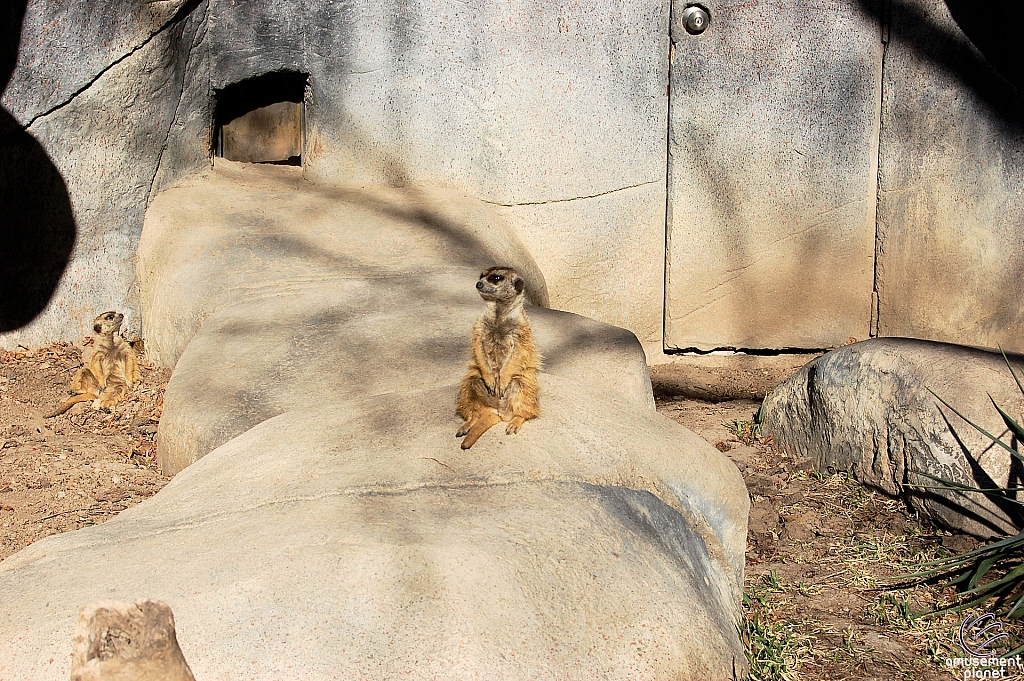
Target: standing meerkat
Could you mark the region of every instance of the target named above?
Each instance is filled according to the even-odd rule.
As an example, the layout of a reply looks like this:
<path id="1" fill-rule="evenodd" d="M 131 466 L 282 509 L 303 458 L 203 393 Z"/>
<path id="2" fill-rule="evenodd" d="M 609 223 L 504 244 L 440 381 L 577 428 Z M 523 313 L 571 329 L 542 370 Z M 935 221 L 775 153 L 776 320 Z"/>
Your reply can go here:
<path id="1" fill-rule="evenodd" d="M 500 421 L 507 422 L 506 434 L 515 434 L 524 422 L 539 415 L 539 390 L 537 375 L 541 362 L 524 309 L 524 280 L 511 267 L 492 267 L 481 274 L 476 286 L 488 309 L 474 324 L 471 342 L 472 357 L 468 372 L 462 381 L 456 410 L 466 421 L 457 431 L 456 437 L 466 436 L 461 445 L 462 449 L 469 449 L 485 431 Z"/>
<path id="2" fill-rule="evenodd" d="M 55 411 L 46 417 L 50 418 L 62 414 L 76 403 L 91 400 L 95 409 L 107 409 L 114 406 L 123 396 L 127 388 L 139 381 L 140 377 L 136 356 L 130 344 L 121 337 L 119 333 L 124 316 L 113 311 L 108 311 L 96 317 L 93 323 L 93 350 L 87 364 L 79 369 L 72 381 L 71 390 L 77 394 L 70 397 Z"/>

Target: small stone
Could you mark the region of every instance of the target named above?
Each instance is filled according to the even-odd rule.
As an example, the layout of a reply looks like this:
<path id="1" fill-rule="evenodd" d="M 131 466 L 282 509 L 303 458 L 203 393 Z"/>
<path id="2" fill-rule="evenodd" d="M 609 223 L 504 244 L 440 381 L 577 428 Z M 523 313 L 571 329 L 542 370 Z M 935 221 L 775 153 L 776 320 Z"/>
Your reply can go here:
<path id="1" fill-rule="evenodd" d="M 181 651 L 176 638 L 173 614 L 166 603 L 148 600 L 140 600 L 133 603 L 107 601 L 90 604 L 81 611 L 75 630 L 73 642 L 71 681 L 99 681 L 119 679 L 132 679 L 136 681 L 194 681 L 194 677 Z"/>

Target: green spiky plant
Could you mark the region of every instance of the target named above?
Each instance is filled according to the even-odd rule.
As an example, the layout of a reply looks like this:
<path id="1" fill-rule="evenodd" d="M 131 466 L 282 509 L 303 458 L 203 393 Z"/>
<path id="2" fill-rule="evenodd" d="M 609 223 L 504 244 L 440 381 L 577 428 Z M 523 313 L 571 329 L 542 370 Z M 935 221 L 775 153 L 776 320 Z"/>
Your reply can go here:
<path id="1" fill-rule="evenodd" d="M 926 563 L 921 572 L 897 578 L 908 586 L 929 583 L 956 587 L 961 593 L 953 605 L 923 614 L 930 616 L 981 606 L 995 599 L 993 614 L 1010 618 L 1024 618 L 1024 528 L 1015 535 L 998 538 L 973 550 Z M 913 485 L 919 489 L 935 489 L 987 495 L 1001 505 L 1024 511 L 1024 503 L 1016 498 L 1016 492 L 1024 491 L 1023 487 L 1005 487 L 975 488 L 917 471 L 917 473 L 936 482 L 936 486 Z M 1013 447 L 969 419 L 938 395 L 929 390 L 935 398 L 965 422 L 1010 454 L 1019 463 L 1024 466 L 1024 456 Z M 1015 441 L 1024 442 L 1024 428 L 989 397 Z M 1003 358 L 1023 396 L 1024 385 L 1004 353 Z M 1006 655 L 1024 652 L 1022 645 Z M 991 572 L 996 577 L 982 583 Z"/>

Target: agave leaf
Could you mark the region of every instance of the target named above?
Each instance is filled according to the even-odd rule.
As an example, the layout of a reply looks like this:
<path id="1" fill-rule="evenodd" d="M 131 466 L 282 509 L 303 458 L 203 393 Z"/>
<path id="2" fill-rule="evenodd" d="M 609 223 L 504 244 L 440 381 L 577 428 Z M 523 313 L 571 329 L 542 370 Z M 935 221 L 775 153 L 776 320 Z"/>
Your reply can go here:
<path id="1" fill-rule="evenodd" d="M 1024 572 L 1024 564 L 1012 570 L 1001 578 L 995 581 L 987 583 L 983 585 L 974 587 L 964 592 L 966 594 L 971 594 L 992 593 L 1004 591 L 1013 585 Z"/>
<path id="2" fill-rule="evenodd" d="M 977 566 L 971 571 L 971 576 L 968 587 L 970 589 L 975 589 L 980 581 L 992 566 L 1000 559 L 999 553 L 989 556 L 979 562 Z"/>
<path id="3" fill-rule="evenodd" d="M 982 434 L 1007 451 L 1020 462 L 1024 464 L 1024 456 L 1008 445 L 999 438 L 993 435 L 983 428 L 967 418 L 942 398 L 929 388 L 926 389 L 938 400 L 960 418 Z"/>
<path id="4" fill-rule="evenodd" d="M 1024 547 L 1024 530 L 1022 532 L 979 547 L 967 552 L 926 562 L 922 566 L 934 565 L 938 566 L 946 564 L 952 566 L 958 564 L 970 563 L 977 559 L 991 554 L 1010 555 L 1015 552 L 1020 552 Z"/>
<path id="5" fill-rule="evenodd" d="M 1024 595 L 1022 595 L 1007 612 L 1007 616 L 1012 617 L 1014 616 L 1014 612 L 1024 604 Z"/>
<path id="6" fill-rule="evenodd" d="M 1019 440 L 1024 438 L 1024 429 L 1008 414 L 1002 409 L 998 405 L 993 398 L 989 395 L 990 400 L 1004 421 L 1007 426 Z"/>
<path id="7" fill-rule="evenodd" d="M 1024 394 L 1024 388 L 1013 367 L 1010 363 L 1005 353 L 999 345 L 1000 352 L 1018 387 L 1022 394 Z"/>
<path id="8" fill-rule="evenodd" d="M 958 612 L 984 603 L 989 600 L 990 596 L 986 595 L 982 595 L 968 601 L 954 604 L 935 611 L 929 614 L 935 616 L 950 613 Z"/>
<path id="9" fill-rule="evenodd" d="M 971 487 L 958 482 L 952 481 L 923 472 L 915 469 L 912 472 L 936 481 L 942 483 L 940 486 L 926 486 L 910 483 L 905 483 L 904 486 L 918 489 L 937 489 L 951 491 L 979 493 L 987 495 L 998 497 L 1002 500 L 1020 506 L 1024 506 L 1024 501 L 1005 495 L 1011 491 L 1016 491 L 1016 488 L 981 488 Z"/>
<path id="10" fill-rule="evenodd" d="M 1024 528 L 1015 535 L 1001 538 L 967 552 L 923 563 L 917 573 L 900 578 L 905 583 L 901 588 L 932 581 L 945 585 L 965 589 L 958 598 L 959 602 L 926 614 L 932 616 L 961 611 L 973 607 L 980 607 L 994 599 L 998 612 L 1013 617 L 1024 617 L 1024 547 Z M 1006 512 L 1016 518 L 1015 507 L 1024 506 L 1024 500 L 1019 501 L 1015 498 L 1024 487 L 1000 487 L 988 475 L 983 475 L 984 487 L 973 487 L 919 471 L 911 471 L 926 479 L 933 481 L 938 485 L 907 484 L 908 488 L 924 490 L 941 490 L 951 493 L 963 494 L 980 492 L 989 496 Z M 928 389 L 938 402 L 992 442 L 1007 451 L 1017 461 L 1024 464 L 1024 456 L 1013 447 L 972 421 L 933 391 Z M 990 400 L 1016 441 L 1024 441 L 1024 427 L 1000 407 L 989 394 Z M 977 463 L 954 429 L 946 414 L 939 411 L 978 478 Z M 1012 566 L 1005 574 L 985 583 L 981 583 L 997 565 L 1005 564 L 1008 560 Z M 1003 352 L 1003 357 L 1020 391 L 1024 395 L 1024 383 Z M 1008 655 L 1024 652 L 1023 645 Z"/>
<path id="11" fill-rule="evenodd" d="M 985 489 L 962 486 L 962 488 L 955 491 L 976 492 L 988 494 L 996 494 L 1014 492 L 1024 492 L 1024 487 L 1003 487 L 995 489 Z M 951 486 L 958 484 L 941 478 L 933 478 L 948 484 L 938 485 L 924 485 L 913 483 L 904 483 L 903 487 L 910 487 L 915 489 L 930 490 L 949 490 Z M 919 471 L 912 471 L 921 475 L 927 475 Z M 1007 500 L 1014 501 L 1012 498 Z"/>

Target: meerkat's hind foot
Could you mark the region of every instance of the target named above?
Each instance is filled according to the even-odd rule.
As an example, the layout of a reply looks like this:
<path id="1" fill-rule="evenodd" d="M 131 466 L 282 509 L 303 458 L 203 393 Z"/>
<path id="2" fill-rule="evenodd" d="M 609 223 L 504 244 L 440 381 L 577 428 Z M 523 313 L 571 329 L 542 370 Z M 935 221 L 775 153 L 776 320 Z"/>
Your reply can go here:
<path id="1" fill-rule="evenodd" d="M 461 449 L 467 449 L 471 448 L 483 433 L 501 420 L 497 414 L 493 413 L 489 413 L 482 416 L 477 419 L 472 426 L 461 444 Z"/>
<path id="2" fill-rule="evenodd" d="M 462 437 L 466 435 L 470 430 L 473 424 L 473 420 L 466 420 L 460 427 L 457 431 L 455 437 Z"/>
<path id="3" fill-rule="evenodd" d="M 517 434 L 525 420 L 523 417 L 516 416 L 518 417 L 513 417 L 506 427 L 506 434 L 512 435 L 512 434 Z"/>

